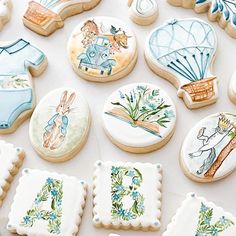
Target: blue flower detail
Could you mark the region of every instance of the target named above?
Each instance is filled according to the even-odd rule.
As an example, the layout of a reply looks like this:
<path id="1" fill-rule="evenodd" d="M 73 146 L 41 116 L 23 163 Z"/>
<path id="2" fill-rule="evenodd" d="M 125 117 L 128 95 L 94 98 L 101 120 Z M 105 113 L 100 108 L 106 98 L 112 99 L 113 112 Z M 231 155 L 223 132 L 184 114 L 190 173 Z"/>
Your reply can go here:
<path id="1" fill-rule="evenodd" d="M 118 210 L 118 215 L 119 215 L 123 217 L 125 214 L 125 210 L 121 208 L 119 209 Z"/>
<path id="2" fill-rule="evenodd" d="M 54 188 L 51 192 L 51 194 L 54 198 L 55 197 L 58 195 L 58 191 L 55 189 Z"/>
<path id="3" fill-rule="evenodd" d="M 136 185 L 140 185 L 140 179 L 138 178 L 133 178 L 132 181 L 132 183 Z"/>
<path id="4" fill-rule="evenodd" d="M 116 186 L 116 189 L 119 191 L 123 191 L 124 190 L 124 186 L 120 185 Z"/>
<path id="5" fill-rule="evenodd" d="M 166 110 L 164 113 L 164 115 L 167 117 L 165 118 L 170 118 L 168 119 L 175 117 L 173 110 Z"/>
<path id="6" fill-rule="evenodd" d="M 49 185 L 53 184 L 53 179 L 51 178 L 47 178 L 46 183 L 47 181 L 48 186 Z"/>
<path id="7" fill-rule="evenodd" d="M 111 169 L 112 173 L 113 174 L 118 174 L 119 170 L 119 168 L 117 167 L 112 166 L 112 171 Z"/>
<path id="8" fill-rule="evenodd" d="M 135 191 L 131 193 L 131 195 L 134 201 L 135 200 L 138 198 L 139 194 L 137 191 Z"/>
<path id="9" fill-rule="evenodd" d="M 118 201 L 120 198 L 121 197 L 117 194 L 114 194 L 112 197 L 112 198 L 114 201 Z"/>
<path id="10" fill-rule="evenodd" d="M 23 220 L 25 224 L 26 224 L 30 223 L 31 219 L 29 216 L 25 216 L 24 218 L 23 216 Z"/>
<path id="11" fill-rule="evenodd" d="M 134 177 L 135 176 L 135 172 L 133 170 L 129 170 L 128 175 L 130 177 Z"/>
<path id="12" fill-rule="evenodd" d="M 50 220 L 52 220 L 53 221 L 57 219 L 57 217 L 55 213 L 50 213 L 50 217 L 49 215 Z"/>

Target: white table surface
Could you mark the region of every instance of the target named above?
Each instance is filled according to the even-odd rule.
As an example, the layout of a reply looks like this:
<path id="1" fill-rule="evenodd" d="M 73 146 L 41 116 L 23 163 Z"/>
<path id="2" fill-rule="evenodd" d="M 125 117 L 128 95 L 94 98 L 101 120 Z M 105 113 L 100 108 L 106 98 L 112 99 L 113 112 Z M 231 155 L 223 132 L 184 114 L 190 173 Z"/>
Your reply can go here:
<path id="1" fill-rule="evenodd" d="M 236 181 L 236 172 L 224 180 L 210 184 L 200 184 L 193 182 L 184 176 L 178 161 L 181 144 L 185 136 L 194 124 L 201 119 L 210 114 L 222 111 L 228 111 L 235 112 L 236 106 L 231 103 L 227 95 L 228 83 L 232 73 L 236 67 L 236 40 L 231 38 L 215 23 L 211 23 L 217 32 L 219 43 L 219 48 L 213 72 L 219 77 L 220 98 L 216 104 L 197 110 L 188 110 L 181 99 L 177 98 L 175 88 L 168 82 L 152 73 L 146 64 L 143 56 L 145 39 L 149 32 L 156 26 L 171 18 L 191 17 L 195 16 L 207 21 L 207 14 L 197 15 L 191 10 L 186 10 L 170 6 L 163 0 L 159 0 L 160 15 L 157 21 L 153 25 L 146 27 L 137 26 L 129 20 L 127 4 L 127 0 L 102 0 L 101 4 L 91 11 L 69 18 L 65 22 L 65 27 L 57 31 L 49 37 L 42 37 L 24 27 L 21 19 L 26 7 L 28 0 L 13 0 L 14 6 L 11 20 L 0 33 L 0 41 L 15 40 L 22 37 L 41 49 L 46 53 L 49 63 L 47 70 L 38 78 L 34 79 L 37 98 L 39 100 L 46 94 L 57 87 L 70 86 L 77 88 L 85 94 L 91 109 L 93 118 L 91 130 L 87 143 L 80 153 L 72 160 L 61 164 L 55 164 L 47 162 L 39 158 L 31 146 L 28 134 L 29 119 L 13 134 L 2 136 L 0 138 L 24 148 L 27 154 L 23 167 L 40 169 L 73 175 L 88 182 L 90 186 L 87 202 L 80 230 L 78 236 L 105 236 L 112 232 L 118 233 L 122 236 L 130 236 L 135 235 L 139 236 L 150 235 L 160 236 L 163 232 L 188 192 L 194 191 L 219 205 L 236 215 L 236 205 L 235 201 L 236 191 L 235 185 Z M 102 160 L 161 163 L 164 169 L 163 186 L 162 225 L 160 232 L 149 233 L 129 231 L 114 231 L 94 228 L 92 224 L 92 203 L 91 190 L 93 167 L 94 162 L 98 159 Z M 119 149 L 111 143 L 104 133 L 102 126 L 101 113 L 104 103 L 109 94 L 119 87 L 134 82 L 149 82 L 160 86 L 167 91 L 174 101 L 177 107 L 178 119 L 176 132 L 170 142 L 162 149 L 149 154 L 137 155 L 127 153 Z M 127 77 L 115 82 L 100 84 L 88 82 L 81 79 L 74 73 L 68 61 L 66 49 L 68 39 L 74 27 L 86 18 L 99 15 L 116 17 L 122 19 L 131 27 L 137 36 L 139 55 L 138 63 L 132 73 Z M 0 211 L 0 236 L 9 236 L 5 229 L 8 215 L 20 174 L 20 172 L 14 180 Z"/>

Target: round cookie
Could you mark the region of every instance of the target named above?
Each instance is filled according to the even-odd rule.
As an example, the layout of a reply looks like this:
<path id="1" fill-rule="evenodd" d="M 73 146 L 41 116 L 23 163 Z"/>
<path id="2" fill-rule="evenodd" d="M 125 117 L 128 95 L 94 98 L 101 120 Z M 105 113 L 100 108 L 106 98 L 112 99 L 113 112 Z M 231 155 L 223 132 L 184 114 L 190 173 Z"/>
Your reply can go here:
<path id="1" fill-rule="evenodd" d="M 80 93 L 76 89 L 68 88 L 60 88 L 55 90 L 54 90 L 45 96 L 38 104 L 32 116 L 30 123 L 29 134 L 32 145 L 38 154 L 44 159 L 53 162 L 62 162 L 73 158 L 80 150 L 85 143 L 89 132 L 90 124 L 90 113 L 88 105 L 86 101 Z"/>
<path id="2" fill-rule="evenodd" d="M 194 126 L 186 137 L 181 149 L 180 162 L 182 168 L 185 174 L 191 179 L 198 182 L 211 182 L 216 181 L 225 177 L 232 173 L 236 168 L 236 115 L 231 113 L 218 113 L 207 117 Z"/>
<path id="3" fill-rule="evenodd" d="M 170 97 L 160 88 L 154 85 L 146 83 L 134 83 L 120 88 L 111 94 L 105 104 L 103 112 L 103 122 L 105 131 L 113 143 L 123 150 L 134 153 L 145 153 L 153 151 L 160 148 L 168 142 L 174 132 L 176 120 L 176 111 L 175 106 Z"/>
<path id="4" fill-rule="evenodd" d="M 232 102 L 236 104 L 236 71 L 235 71 L 232 76 L 229 86 L 229 95 Z"/>
<path id="5" fill-rule="evenodd" d="M 103 17 L 101 16 L 88 19 L 78 25 L 74 30 L 68 42 L 68 56 L 74 70 L 79 76 L 86 80 L 97 82 L 108 82 L 122 78 L 129 74 L 135 66 L 137 59 L 137 46 L 136 39 L 134 34 L 125 23 L 117 19 L 109 17 Z"/>

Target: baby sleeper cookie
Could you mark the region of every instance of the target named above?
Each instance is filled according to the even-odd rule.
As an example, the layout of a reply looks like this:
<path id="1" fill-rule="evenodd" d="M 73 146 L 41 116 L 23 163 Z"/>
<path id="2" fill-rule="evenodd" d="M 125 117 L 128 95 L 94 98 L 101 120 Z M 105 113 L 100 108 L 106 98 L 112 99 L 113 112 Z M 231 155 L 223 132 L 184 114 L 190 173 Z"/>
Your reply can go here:
<path id="1" fill-rule="evenodd" d="M 218 113 L 207 117 L 194 126 L 186 137 L 181 150 L 180 160 L 181 166 L 185 174 L 191 179 L 198 182 L 211 182 L 216 181 L 225 177 L 232 173 L 236 168 L 236 115 L 231 113 Z"/>
<path id="2" fill-rule="evenodd" d="M 83 181 L 81 181 L 73 177 L 38 170 L 24 169 L 22 177 L 20 178 L 12 206 L 8 217 L 9 219 L 7 228 L 10 232 L 29 236 L 41 235 L 48 236 L 54 235 L 63 236 L 72 236 L 77 235 L 82 218 L 87 191 L 87 184 Z"/>
<path id="3" fill-rule="evenodd" d="M 179 209 L 178 209 L 176 214 L 173 218 L 171 223 L 167 227 L 166 233 L 164 232 L 163 236 L 174 236 L 183 235 L 184 231 L 184 235 L 193 236 L 231 236 L 236 235 L 236 219 L 231 213 L 225 212 L 222 208 L 217 206 L 213 203 L 208 201 L 204 198 L 198 197 L 193 193 L 189 193 Z"/>
<path id="4" fill-rule="evenodd" d="M 15 148 L 13 145 L 2 140 L 0 140 L 0 207 L 2 204 L 3 200 L 6 196 L 7 192 L 14 177 L 17 173 L 23 162 L 25 155 L 24 151 L 20 148 Z"/>
<path id="5" fill-rule="evenodd" d="M 90 113 L 88 105 L 82 94 L 78 90 L 70 88 L 59 88 L 47 94 L 38 104 L 31 118 L 29 132 L 30 138 L 32 145 L 38 154 L 44 159 L 53 162 L 60 162 L 68 160 L 74 157 L 81 149 L 87 140 L 90 126 Z"/>
<path id="6" fill-rule="evenodd" d="M 225 0 L 167 0 L 169 3 L 175 6 L 194 9 L 195 13 L 204 13 L 208 11 L 208 19 L 211 21 L 216 21 L 219 23 L 220 27 L 224 29 L 231 37 L 236 38 L 236 1 L 234 0 L 229 0 L 231 1 Z"/>
<path id="7" fill-rule="evenodd" d="M 168 142 L 174 133 L 176 121 L 176 112 L 174 103 L 165 91 L 154 85 L 146 83 L 137 83 L 131 84 L 122 87 L 117 90 L 108 98 L 103 111 L 103 121 L 105 132 L 114 144 L 126 151 L 136 153 L 144 153 L 153 151 L 160 148 Z"/>
<path id="8" fill-rule="evenodd" d="M 12 4 L 11 0 L 0 0 L 0 30 L 2 30 L 3 26 L 9 21 L 11 16 Z"/>
<path id="9" fill-rule="evenodd" d="M 28 8 L 23 17 L 23 21 L 24 25 L 33 31 L 37 33 L 45 36 L 49 35 L 58 29 L 63 27 L 65 19 L 69 17 L 91 9 L 97 6 L 101 0 L 34 0 L 29 2 Z"/>
<path id="10" fill-rule="evenodd" d="M 45 69 L 47 65 L 47 60 L 45 54 L 40 50 L 32 45 L 28 42 L 23 39 L 21 39 L 11 42 L 1 42 L 0 45 L 0 134 L 11 133 L 15 131 L 20 124 L 30 116 L 35 106 L 35 97 L 32 80 L 31 76 L 39 76 Z"/>
<path id="11" fill-rule="evenodd" d="M 78 25 L 73 32 L 68 44 L 68 56 L 74 70 L 80 77 L 87 80 L 97 82 L 108 82 L 122 78 L 129 74 L 135 66 L 137 59 L 137 48 L 135 35 L 133 33 L 126 24 L 119 20 L 114 18 L 100 16 L 102 17 L 94 17 L 83 22 Z"/>
<path id="12" fill-rule="evenodd" d="M 134 23 L 141 25 L 149 25 L 151 24 L 157 19 L 159 10 L 158 7 L 157 0 L 128 0 L 128 5 L 130 8 L 130 17 Z"/>
<path id="13" fill-rule="evenodd" d="M 160 229 L 161 205 L 162 169 L 161 164 L 139 163 L 125 163 L 119 162 L 118 163 L 97 161 L 95 165 L 94 182 L 94 197 L 93 220 L 95 226 L 100 227 L 120 229 L 133 229 L 146 231 L 151 230 L 155 231 Z"/>
<path id="14" fill-rule="evenodd" d="M 232 102 L 236 104 L 236 71 L 235 71 L 231 79 L 229 86 L 229 94 L 230 98 L 232 101 Z"/>
<path id="15" fill-rule="evenodd" d="M 153 30 L 150 34 L 146 42 L 145 53 L 146 60 L 150 68 L 158 75 L 170 81 L 177 89 L 178 96 L 183 99 L 187 107 L 191 109 L 202 107 L 216 102 L 218 95 L 217 78 L 212 74 L 211 69 L 217 46 L 217 38 L 214 30 L 208 23 L 196 18 L 189 18 L 180 20 L 174 19 L 167 22 Z"/>

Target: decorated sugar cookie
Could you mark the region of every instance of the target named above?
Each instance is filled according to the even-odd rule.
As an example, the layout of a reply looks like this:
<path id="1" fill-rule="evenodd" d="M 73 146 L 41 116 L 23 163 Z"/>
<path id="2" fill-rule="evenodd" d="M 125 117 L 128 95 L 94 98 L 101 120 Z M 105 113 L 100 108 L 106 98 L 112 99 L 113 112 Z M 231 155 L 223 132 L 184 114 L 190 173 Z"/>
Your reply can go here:
<path id="1" fill-rule="evenodd" d="M 117 19 L 109 17 L 94 17 L 83 22 L 77 26 L 73 32 L 68 44 L 68 55 L 73 68 L 78 75 L 84 79 L 96 82 L 107 82 L 119 79 L 124 77 L 131 72 L 136 63 L 137 57 L 137 52 L 136 39 L 133 33 L 126 24 Z"/>
<path id="2" fill-rule="evenodd" d="M 218 113 L 207 117 L 194 126 L 187 136 L 183 144 L 181 151 L 181 155 L 180 159 L 181 165 L 186 175 L 190 178 L 196 181 L 201 182 L 210 182 L 218 180 L 223 178 L 227 176 L 231 173 L 236 169 L 236 115 L 231 113 Z"/>
<path id="3" fill-rule="evenodd" d="M 139 153 L 143 153 L 152 151 L 161 147 L 167 143 L 173 134 L 174 132 L 176 120 L 176 113 L 175 106 L 169 96 L 161 89 L 155 85 L 144 83 L 135 83 L 120 88 L 113 93 L 108 99 L 104 107 L 103 114 L 104 127 L 107 134 L 110 138 L 112 142 L 122 149 L 130 152 Z"/>
<path id="4" fill-rule="evenodd" d="M 230 98 L 232 101 L 233 102 L 236 104 L 236 71 L 235 71 L 231 79 L 229 87 L 229 94 Z"/>
<path id="5" fill-rule="evenodd" d="M 32 45 L 28 42 L 20 38 L 19 40 L 11 42 L 1 42 L 0 45 L 0 134 L 10 133 L 14 132 L 21 123 L 30 116 L 35 106 L 35 98 L 32 80 L 30 76 L 37 76 L 41 74 L 45 69 L 47 65 L 47 61 L 46 57 L 42 51 Z"/>
<path id="6" fill-rule="evenodd" d="M 84 181 L 80 181 L 74 177 L 70 177 L 65 175 L 60 175 L 56 173 L 52 173 L 38 170 L 24 169 L 23 172 L 23 176 L 20 178 L 12 206 L 8 217 L 9 219 L 7 228 L 10 232 L 29 236 L 40 235 L 49 236 L 53 235 L 64 236 L 72 236 L 77 235 L 79 229 L 78 228 L 81 222 L 86 195 L 87 186 Z"/>
<path id="7" fill-rule="evenodd" d="M 170 4 L 186 8 L 190 8 L 194 9 L 196 13 L 203 13 L 208 11 L 208 17 L 210 21 L 218 21 L 221 28 L 225 29 L 226 32 L 232 37 L 236 38 L 236 1 L 234 0 L 182 0 L 167 0 Z"/>
<path id="8" fill-rule="evenodd" d="M 54 90 L 45 96 L 39 103 L 32 116 L 30 123 L 30 129 L 29 131 L 31 143 L 36 151 L 42 158 L 52 162 L 60 162 L 68 160 L 74 157 L 80 150 L 86 142 L 90 126 L 90 114 L 88 105 L 86 101 L 78 90 L 70 88 L 60 88 L 55 90 Z"/>
<path id="9" fill-rule="evenodd" d="M 12 5 L 12 4 L 11 0 L 0 0 L 0 31 L 6 23 L 10 20 Z"/>
<path id="10" fill-rule="evenodd" d="M 25 155 L 24 151 L 20 148 L 15 148 L 13 145 L 2 140 L 0 140 L 0 206 L 2 205 L 3 199 L 4 199 L 9 188 L 10 184 L 14 177 L 17 173 L 23 162 Z"/>
<path id="11" fill-rule="evenodd" d="M 140 25 L 147 25 L 151 24 L 155 21 L 158 16 L 158 9 L 157 0 L 128 0 L 128 4 L 130 8 L 130 18 L 136 23 Z"/>
<path id="12" fill-rule="evenodd" d="M 138 163 L 126 163 L 118 162 L 118 163 L 98 161 L 95 165 L 94 182 L 94 197 L 93 222 L 96 227 L 114 228 L 117 229 L 121 228 L 126 229 L 157 230 L 160 228 L 161 206 L 162 168 L 160 164 Z"/>
<path id="13" fill-rule="evenodd" d="M 211 67 L 217 47 L 217 38 L 214 30 L 208 23 L 196 18 L 189 18 L 191 19 L 172 20 L 153 30 L 149 36 L 146 42 L 145 56 L 148 64 L 153 71 L 160 76 L 170 81 L 177 89 L 178 96 L 183 99 L 187 107 L 191 109 L 202 107 L 216 102 L 218 95 L 217 78 L 213 74 L 212 76 Z"/>
<path id="14" fill-rule="evenodd" d="M 236 234 L 236 219 L 231 213 L 225 212 L 222 208 L 217 206 L 213 202 L 208 202 L 205 198 L 197 197 L 194 193 L 190 193 L 184 201 L 174 217 L 173 216 L 172 222 L 168 225 L 167 230 L 162 236 L 170 236 L 183 235 L 183 228 L 184 230 L 184 235 L 201 236 L 232 236 Z"/>
<path id="15" fill-rule="evenodd" d="M 69 17 L 80 13 L 84 11 L 89 10 L 95 7 L 102 0 L 34 0 L 29 2 L 28 8 L 23 18 L 24 25 L 37 33 L 45 36 L 49 35 L 58 29 L 64 27 L 64 20 Z"/>

